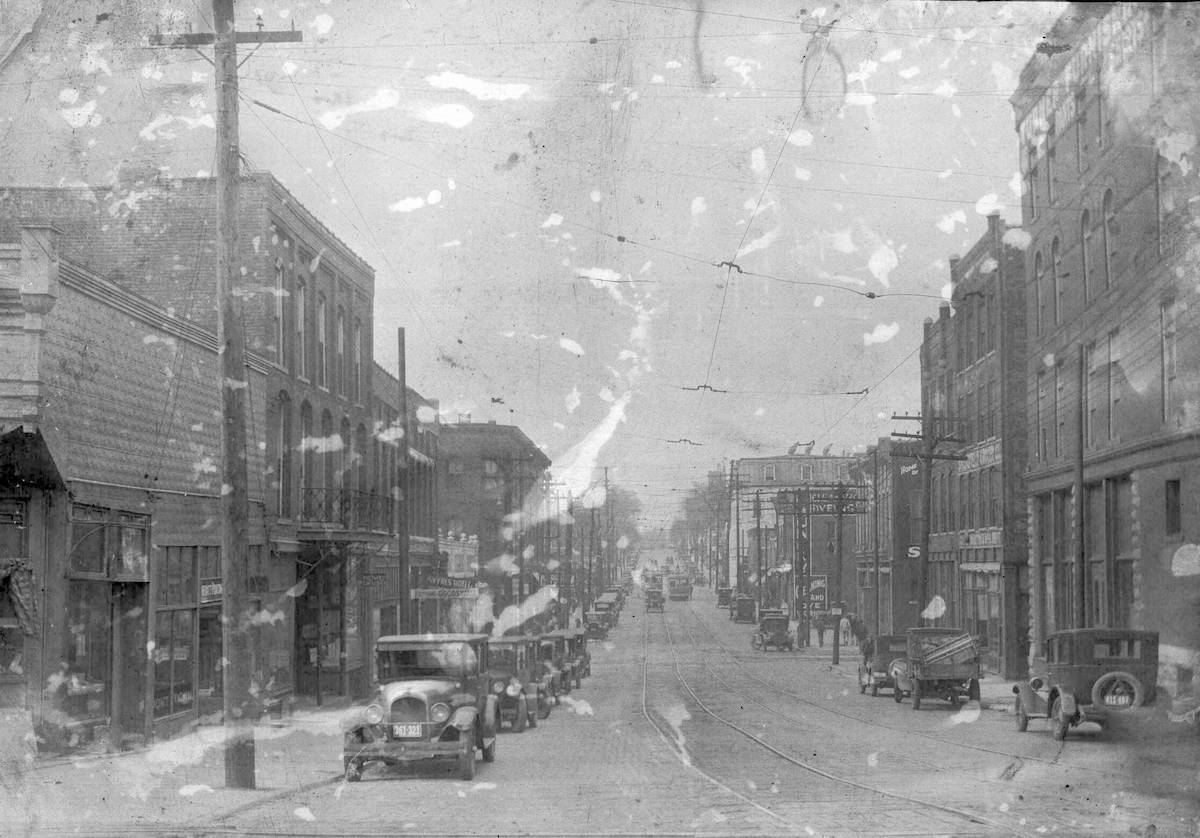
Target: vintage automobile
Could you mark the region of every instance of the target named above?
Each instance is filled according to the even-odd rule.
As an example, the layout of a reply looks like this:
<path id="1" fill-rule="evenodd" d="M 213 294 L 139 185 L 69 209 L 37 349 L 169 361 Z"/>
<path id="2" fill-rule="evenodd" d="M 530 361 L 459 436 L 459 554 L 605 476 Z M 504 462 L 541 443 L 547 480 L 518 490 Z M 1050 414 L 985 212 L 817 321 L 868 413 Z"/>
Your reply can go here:
<path id="1" fill-rule="evenodd" d="M 862 644 L 863 662 L 859 665 L 858 672 L 860 694 L 870 689 L 872 696 L 877 696 L 880 688 L 889 688 L 895 691 L 897 686 L 890 672 L 891 664 L 898 658 L 903 658 L 907 653 L 907 639 L 905 635 L 883 635 L 868 637 Z"/>
<path id="2" fill-rule="evenodd" d="M 498 698 L 501 722 L 509 722 L 514 731 L 521 732 L 527 727 L 536 727 L 539 718 L 544 719 L 550 715 L 552 700 L 550 679 L 538 663 L 538 638 L 530 636 L 507 636 L 489 640 L 488 667 L 487 673 L 491 690 Z"/>
<path id="3" fill-rule="evenodd" d="M 598 612 L 590 611 L 584 615 L 584 622 L 586 634 L 589 639 L 603 640 L 608 638 L 608 628 L 607 623 Z"/>
<path id="4" fill-rule="evenodd" d="M 717 607 L 729 607 L 732 597 L 733 589 L 730 587 L 716 587 L 716 601 Z"/>
<path id="5" fill-rule="evenodd" d="M 365 763 L 374 762 L 396 765 L 428 760 L 454 760 L 460 779 L 473 779 L 476 769 L 476 749 L 481 751 L 484 762 L 494 762 L 500 715 L 498 697 L 490 689 L 486 673 L 489 665 L 488 636 L 473 634 L 386 635 L 375 642 L 375 661 L 378 684 L 374 697 L 346 723 L 343 757 L 346 781 L 360 781 Z"/>
<path id="6" fill-rule="evenodd" d="M 575 629 L 560 629 L 543 634 L 543 640 L 550 639 L 554 642 L 555 658 L 562 672 L 563 692 L 569 692 L 573 688 L 579 688 L 584 674 L 581 668 L 583 661 L 582 656 L 577 655 L 571 644 L 576 636 Z"/>
<path id="7" fill-rule="evenodd" d="M 646 592 L 646 612 L 663 612 L 665 599 L 661 590 L 651 590 Z"/>
<path id="8" fill-rule="evenodd" d="M 1105 728 L 1114 713 L 1121 714 L 1154 702 L 1157 685 L 1158 634 L 1154 632 L 1115 628 L 1088 628 L 1053 632 L 1046 639 L 1045 672 L 1030 679 L 1028 683 L 1015 685 L 1014 713 L 1018 731 L 1026 731 L 1030 717 L 1049 718 L 1053 739 L 1064 740 L 1067 730 L 1084 722 L 1093 722 Z"/>
<path id="9" fill-rule="evenodd" d="M 893 697 L 898 704 L 906 694 L 911 696 L 913 710 L 919 710 L 924 698 L 941 698 L 955 705 L 961 697 L 976 701 L 980 698 L 980 658 L 978 646 L 970 634 L 958 628 L 927 627 L 907 629 L 905 655 L 892 661 L 889 670 L 894 682 Z"/>
<path id="10" fill-rule="evenodd" d="M 616 594 L 608 593 L 604 593 L 594 602 L 594 610 L 606 615 L 609 621 L 609 628 L 616 627 L 619 621 L 620 604 Z"/>
<path id="11" fill-rule="evenodd" d="M 794 639 L 790 632 L 790 622 L 788 617 L 784 612 L 764 609 L 759 615 L 759 626 L 751 638 L 752 648 L 764 650 L 773 645 L 777 650 L 792 650 L 794 646 Z"/>
<path id="12" fill-rule="evenodd" d="M 587 648 L 588 635 L 583 629 L 569 629 L 567 633 L 568 654 L 572 662 L 573 672 L 577 674 L 576 687 L 580 686 L 578 680 L 590 676 L 590 667 L 591 655 Z"/>
<path id="13" fill-rule="evenodd" d="M 752 623 L 756 621 L 757 609 L 757 602 L 755 598 L 748 594 L 738 594 L 733 597 L 730 612 L 730 619 L 736 622 Z"/>
<path id="14" fill-rule="evenodd" d="M 559 695 L 570 693 L 572 682 L 571 663 L 566 654 L 566 640 L 561 632 L 551 632 L 540 636 L 539 642 L 539 652 L 542 663 L 545 670 L 551 678 L 553 694 L 556 700 Z"/>
<path id="15" fill-rule="evenodd" d="M 620 586 L 610 586 L 604 589 L 603 594 L 612 594 L 615 598 L 618 609 L 624 607 L 625 594 L 624 589 Z"/>

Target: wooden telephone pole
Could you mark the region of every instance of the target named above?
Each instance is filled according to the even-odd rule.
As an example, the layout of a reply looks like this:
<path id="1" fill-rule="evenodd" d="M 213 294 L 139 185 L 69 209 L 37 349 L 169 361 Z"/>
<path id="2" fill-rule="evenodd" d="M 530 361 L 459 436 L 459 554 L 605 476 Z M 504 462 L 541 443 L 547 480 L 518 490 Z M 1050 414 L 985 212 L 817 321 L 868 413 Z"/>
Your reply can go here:
<path id="1" fill-rule="evenodd" d="M 224 758 L 226 787 L 255 789 L 255 747 L 253 729 L 259 707 L 251 689 L 252 654 L 248 618 L 248 522 L 246 404 L 248 384 L 240 306 L 235 290 L 239 277 L 237 211 L 239 200 L 240 159 L 238 135 L 238 80 L 237 43 L 297 42 L 303 39 L 300 32 L 266 32 L 261 27 L 255 32 L 237 32 L 234 19 L 234 0 L 212 0 L 214 32 L 150 37 L 151 45 L 175 47 L 213 46 L 216 94 L 217 176 L 217 336 L 221 365 L 223 490 L 221 494 L 222 566 L 223 715 L 226 732 Z"/>

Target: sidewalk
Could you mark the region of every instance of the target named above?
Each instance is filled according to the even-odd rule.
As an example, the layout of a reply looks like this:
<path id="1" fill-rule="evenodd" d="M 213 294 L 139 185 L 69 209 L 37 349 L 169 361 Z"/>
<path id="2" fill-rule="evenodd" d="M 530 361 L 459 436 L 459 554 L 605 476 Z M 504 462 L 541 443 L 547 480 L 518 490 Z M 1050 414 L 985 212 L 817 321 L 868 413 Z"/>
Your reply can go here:
<path id="1" fill-rule="evenodd" d="M 78 831 L 90 835 L 126 835 L 129 828 L 210 825 L 242 810 L 294 792 L 333 782 L 341 776 L 342 717 L 354 711 L 345 707 L 300 710 L 282 720 L 264 721 L 256 726 L 256 790 L 226 789 L 224 777 L 223 727 L 199 727 L 191 733 L 128 752 L 16 761 L 0 754 L 0 835 L 36 835 L 44 831 Z"/>

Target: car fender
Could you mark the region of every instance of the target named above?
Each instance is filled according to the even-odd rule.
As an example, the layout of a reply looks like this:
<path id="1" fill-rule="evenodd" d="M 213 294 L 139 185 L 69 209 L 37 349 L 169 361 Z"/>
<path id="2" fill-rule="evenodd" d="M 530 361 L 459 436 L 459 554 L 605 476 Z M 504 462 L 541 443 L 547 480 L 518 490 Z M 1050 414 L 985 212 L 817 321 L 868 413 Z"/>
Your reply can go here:
<path id="1" fill-rule="evenodd" d="M 1029 716 L 1044 716 L 1048 711 L 1048 702 L 1028 683 L 1013 684 L 1012 690 L 1014 694 L 1019 696 L 1023 710 Z"/>
<path id="2" fill-rule="evenodd" d="M 478 710 L 473 706 L 464 706 L 456 709 L 449 720 L 449 724 L 461 731 L 465 732 L 470 730 L 475 727 L 478 716 Z M 489 701 L 495 702 L 493 698 L 489 696 Z"/>
<path id="3" fill-rule="evenodd" d="M 499 718 L 499 714 L 498 699 L 493 695 L 489 695 L 485 702 L 483 717 L 483 722 L 481 726 L 481 736 L 485 738 L 493 738 L 496 734 L 497 721 Z"/>
<path id="4" fill-rule="evenodd" d="M 1064 715 L 1069 718 L 1075 718 L 1078 714 L 1078 704 L 1074 695 L 1068 692 L 1062 691 L 1052 691 L 1052 699 L 1055 695 L 1060 699 L 1061 710 Z"/>

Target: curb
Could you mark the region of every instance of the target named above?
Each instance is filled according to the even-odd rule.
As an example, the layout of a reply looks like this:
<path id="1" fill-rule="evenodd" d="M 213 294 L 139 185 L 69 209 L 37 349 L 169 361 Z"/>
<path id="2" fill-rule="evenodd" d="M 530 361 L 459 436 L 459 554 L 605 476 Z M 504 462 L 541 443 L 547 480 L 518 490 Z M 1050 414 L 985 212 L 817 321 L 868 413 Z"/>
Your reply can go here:
<path id="1" fill-rule="evenodd" d="M 304 783 L 294 787 L 276 789 L 266 793 L 262 798 L 238 805 L 228 810 L 206 818 L 203 822 L 193 822 L 183 825 L 189 828 L 223 821 L 266 804 L 294 794 L 302 793 L 333 784 L 343 776 L 341 773 L 334 773 L 325 778 Z"/>

